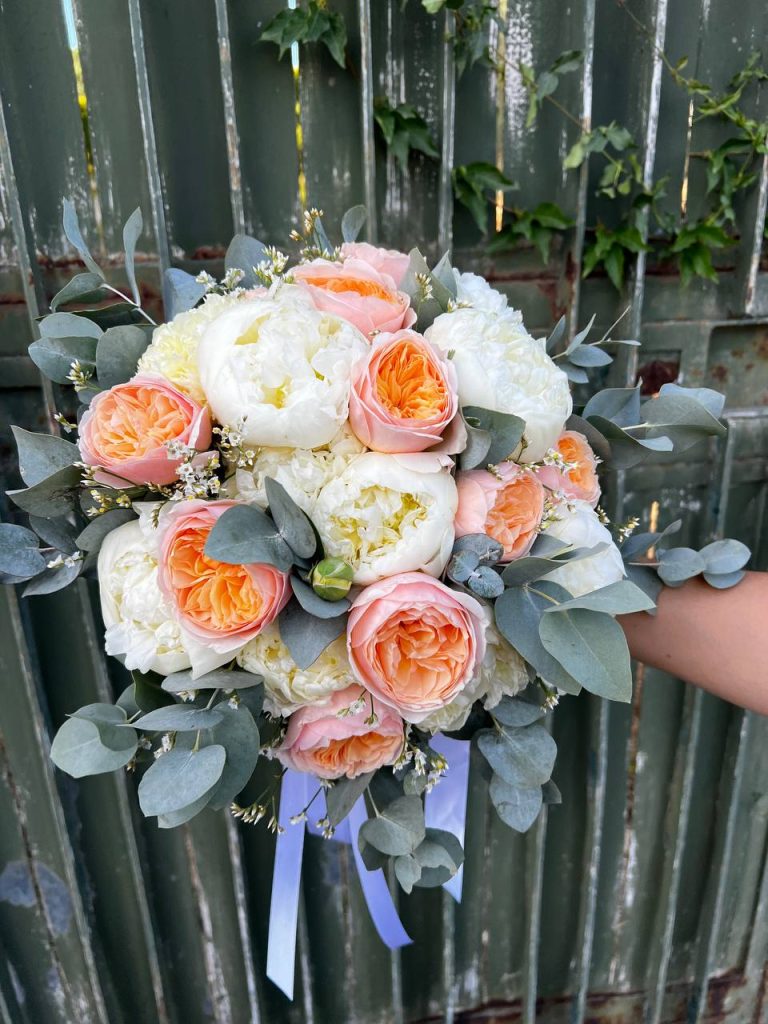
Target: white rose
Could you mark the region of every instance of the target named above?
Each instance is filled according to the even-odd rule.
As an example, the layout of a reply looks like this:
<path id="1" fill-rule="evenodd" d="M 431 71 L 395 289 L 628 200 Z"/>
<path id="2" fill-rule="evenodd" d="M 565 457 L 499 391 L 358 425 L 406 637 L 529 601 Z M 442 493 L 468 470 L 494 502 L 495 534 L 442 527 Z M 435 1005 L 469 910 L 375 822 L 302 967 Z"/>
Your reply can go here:
<path id="1" fill-rule="evenodd" d="M 401 572 L 421 570 L 436 577 L 441 574 L 449 558 L 454 539 L 454 518 L 458 503 L 455 482 L 449 471 L 452 462 L 448 457 L 432 454 L 390 455 L 368 452 L 352 460 L 340 475 L 323 488 L 315 504 L 312 518 L 328 555 L 342 557 L 354 567 L 354 583 L 366 585 Z"/>
<path id="2" fill-rule="evenodd" d="M 522 323 L 522 315 L 519 311 L 508 308 L 508 300 L 506 296 L 491 286 L 485 278 L 469 272 L 461 273 L 455 267 L 453 271 L 457 286 L 457 302 L 467 304 L 475 309 L 507 318 L 516 323 Z"/>
<path id="3" fill-rule="evenodd" d="M 576 548 L 582 547 L 591 548 L 603 543 L 610 545 L 604 550 L 589 557 L 569 562 L 562 567 L 547 575 L 546 579 L 559 584 L 576 598 L 622 579 L 625 575 L 624 564 L 620 553 L 613 541 L 610 533 L 600 521 L 594 509 L 585 501 L 572 501 L 558 506 L 555 513 L 559 518 L 546 528 L 546 533 L 568 543 Z"/>
<path id="4" fill-rule="evenodd" d="M 540 461 L 550 447 L 554 446 L 572 410 L 572 400 L 567 376 L 545 352 L 545 342 L 531 338 L 520 321 L 511 317 L 500 317 L 479 309 L 460 308 L 452 312 L 441 314 L 425 332 L 427 339 L 446 353 L 451 352 L 458 377 L 460 405 L 472 405 L 487 409 L 516 415 L 526 421 L 525 438 L 527 446 L 522 456 L 524 462 Z"/>
<path id="5" fill-rule="evenodd" d="M 346 425 L 328 445 L 312 450 L 297 448 L 261 448 L 251 468 L 237 470 L 234 478 L 235 496 L 266 509 L 268 503 L 264 483 L 266 476 L 278 481 L 302 510 L 311 517 L 319 493 L 326 484 L 340 475 L 352 459 L 366 450 Z"/>
<path id="6" fill-rule="evenodd" d="M 202 304 L 192 310 L 179 314 L 171 321 L 156 328 L 151 343 L 139 360 L 137 372 L 158 374 L 200 404 L 206 400 L 199 378 L 197 357 L 198 343 L 203 332 L 211 322 L 243 298 L 244 293 L 240 291 L 229 295 L 209 295 Z"/>
<path id="7" fill-rule="evenodd" d="M 200 381 L 216 420 L 231 427 L 245 419 L 241 433 L 248 444 L 267 446 L 311 448 L 329 443 L 347 418 L 351 365 L 368 350 L 368 344 L 356 328 L 342 319 L 314 308 L 308 296 L 293 286 L 283 286 L 273 295 L 241 303 L 212 322 L 201 338 L 198 350 Z"/>
<path id="8" fill-rule="evenodd" d="M 329 645 L 309 668 L 302 670 L 294 662 L 287 648 L 281 640 L 278 627 L 273 623 L 245 645 L 238 655 L 237 662 L 246 671 L 263 676 L 265 691 L 265 708 L 271 715 L 287 716 L 306 704 L 326 704 L 332 693 L 357 683 L 348 660 L 345 636 L 340 637 Z"/>
<path id="9" fill-rule="evenodd" d="M 485 707 L 492 710 L 504 696 L 514 696 L 528 685 L 528 674 L 524 660 L 498 633 L 492 625 L 486 627 L 486 653 L 478 672 L 450 704 L 434 712 L 420 722 L 419 727 L 433 732 L 442 731 L 455 731 L 463 727 L 476 700 L 482 700 Z"/>
<path id="10" fill-rule="evenodd" d="M 102 615 L 106 627 L 105 644 L 107 653 L 124 658 L 126 668 L 145 672 L 154 671 L 164 675 L 190 668 L 191 662 L 183 641 L 181 631 L 160 591 L 157 581 L 157 562 L 153 540 L 137 520 L 124 524 L 107 534 L 98 556 L 98 570 Z"/>

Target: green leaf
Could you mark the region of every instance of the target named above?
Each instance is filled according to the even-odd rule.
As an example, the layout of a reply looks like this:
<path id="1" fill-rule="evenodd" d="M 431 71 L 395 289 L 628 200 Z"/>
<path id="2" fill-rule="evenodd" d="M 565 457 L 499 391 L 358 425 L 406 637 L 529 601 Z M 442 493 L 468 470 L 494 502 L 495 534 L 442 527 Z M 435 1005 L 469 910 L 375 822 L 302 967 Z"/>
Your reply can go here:
<path id="1" fill-rule="evenodd" d="M 523 698 L 505 696 L 491 711 L 492 717 L 503 725 L 516 728 L 525 727 L 532 724 L 545 716 L 546 712 L 544 708 L 537 704 Z"/>
<path id="2" fill-rule="evenodd" d="M 603 349 L 595 345 L 589 345 L 580 347 L 574 351 L 570 357 L 570 361 L 580 367 L 591 367 L 608 365 L 613 362 L 613 357 Z"/>
<path id="3" fill-rule="evenodd" d="M 345 212 L 342 218 L 341 226 L 343 241 L 346 243 L 352 243 L 356 241 L 367 219 L 367 208 L 363 205 L 356 205 Z"/>
<path id="4" fill-rule="evenodd" d="M 77 537 L 77 548 L 92 554 L 97 554 L 107 535 L 118 527 L 137 518 L 132 509 L 116 508 L 103 513 L 92 520 Z"/>
<path id="5" fill-rule="evenodd" d="M 199 800 L 217 784 L 222 775 L 226 759 L 226 749 L 217 743 L 195 751 L 175 748 L 159 757 L 148 769 L 138 787 L 139 803 L 144 816 L 163 815 L 178 811 Z"/>
<path id="6" fill-rule="evenodd" d="M 671 523 L 662 532 L 654 532 L 634 533 L 621 544 L 620 549 L 625 562 L 645 553 L 651 547 L 657 545 L 670 536 L 679 531 L 682 525 L 682 520 L 678 519 Z"/>
<path id="7" fill-rule="evenodd" d="M 374 773 L 367 773 L 351 779 L 343 777 L 335 781 L 325 794 L 326 800 L 327 815 L 332 826 L 337 826 L 349 813 L 357 801 L 367 788 Z"/>
<path id="8" fill-rule="evenodd" d="M 172 704 L 153 710 L 136 720 L 133 724 L 136 729 L 153 732 L 162 731 L 192 731 L 212 727 L 221 721 L 222 715 L 218 709 L 200 709 L 193 706 L 181 704 Z"/>
<path id="9" fill-rule="evenodd" d="M 542 786 L 528 787 L 522 787 L 509 784 L 497 775 L 493 775 L 489 788 L 489 794 L 499 816 L 503 822 L 516 831 L 523 833 L 527 831 L 537 819 L 543 805 Z"/>
<path id="10" fill-rule="evenodd" d="M 455 875 L 464 860 L 464 852 L 458 838 L 450 832 L 434 828 L 427 828 L 424 839 L 414 852 L 413 856 L 420 866 L 420 877 L 414 884 L 422 888 L 434 888 L 442 885 Z"/>
<path id="11" fill-rule="evenodd" d="M 34 433 L 15 426 L 11 427 L 18 451 L 20 473 L 25 484 L 31 487 L 47 479 L 57 472 L 73 465 L 74 461 L 81 460 L 78 446 L 58 436 L 45 433 Z"/>
<path id="12" fill-rule="evenodd" d="M 467 587 L 471 592 L 480 597 L 489 600 L 497 597 L 504 592 L 504 584 L 499 574 L 491 566 L 480 566 L 476 571 L 472 572 L 467 581 Z"/>
<path id="13" fill-rule="evenodd" d="M 125 325 L 108 328 L 98 340 L 96 352 L 96 368 L 99 385 L 106 389 L 125 382 L 135 375 L 139 359 L 149 344 L 150 338 L 148 332 L 137 326 Z"/>
<path id="14" fill-rule="evenodd" d="M 746 574 L 745 570 L 739 570 L 730 573 L 718 574 L 703 573 L 703 578 L 707 584 L 716 589 L 727 589 L 737 584 L 743 579 Z"/>
<path id="15" fill-rule="evenodd" d="M 83 570 L 84 564 L 82 560 L 78 560 L 69 565 L 65 564 L 46 569 L 25 586 L 23 590 L 23 596 L 28 597 L 54 593 L 64 588 L 74 581 Z"/>
<path id="16" fill-rule="evenodd" d="M 545 610 L 544 615 L 557 614 L 575 608 L 581 608 L 616 615 L 652 610 L 655 604 L 645 593 L 628 579 L 624 579 L 605 586 L 582 596 L 574 598 Z"/>
<path id="17" fill-rule="evenodd" d="M 117 730 L 124 744 L 121 749 L 106 745 L 101 736 L 99 727 L 96 722 L 83 718 L 73 717 L 64 722 L 54 738 L 51 748 L 51 758 L 56 766 L 75 778 L 117 770 L 130 762 L 136 752 L 138 740 L 135 731 L 125 728 Z"/>
<path id="18" fill-rule="evenodd" d="M 744 568 L 751 556 L 750 549 L 744 544 L 736 540 L 728 538 L 710 543 L 700 550 L 699 554 L 704 563 L 704 572 L 710 575 L 731 574 Z"/>
<path id="19" fill-rule="evenodd" d="M 461 411 L 467 425 L 470 436 L 467 447 L 460 457 L 461 469 L 472 469 L 479 465 L 497 464 L 513 454 L 522 440 L 525 429 L 525 422 L 519 417 L 474 406 L 466 406 Z"/>
<path id="20" fill-rule="evenodd" d="M 707 436 L 726 436 L 727 429 L 705 404 L 692 395 L 684 393 L 685 389 L 680 388 L 673 392 L 665 392 L 643 403 L 641 410 L 642 419 L 651 425 L 648 436 L 657 437 L 661 433 L 672 438 L 677 451 L 685 450 Z"/>
<path id="21" fill-rule="evenodd" d="M 507 589 L 495 602 L 494 612 L 497 628 L 502 635 L 525 660 L 535 668 L 540 675 L 550 683 L 572 693 L 579 693 L 579 684 L 549 652 L 543 644 L 539 634 L 539 624 L 542 619 L 543 611 L 551 602 L 539 594 L 535 594 L 526 587 Z M 572 595 L 562 590 L 562 598 L 566 600 Z M 539 583 L 537 589 L 542 588 L 543 584 Z"/>
<path id="22" fill-rule="evenodd" d="M 493 538 L 485 534 L 468 534 L 456 539 L 453 549 L 454 554 L 466 552 L 471 552 L 476 555 L 478 560 L 476 564 L 495 565 L 503 556 L 503 546 Z"/>
<path id="23" fill-rule="evenodd" d="M 55 294 L 51 301 L 51 308 L 55 313 L 61 306 L 76 302 L 87 303 L 100 301 L 106 286 L 101 274 L 91 273 L 79 273 L 71 278 L 64 287 Z"/>
<path id="24" fill-rule="evenodd" d="M 290 582 L 295 597 L 305 611 L 314 617 L 324 619 L 332 619 L 347 612 L 350 607 L 350 602 L 346 597 L 336 601 L 329 601 L 322 598 L 309 586 L 293 575 Z"/>
<path id="25" fill-rule="evenodd" d="M 632 388 L 611 388 L 602 390 L 592 397 L 583 410 L 582 417 L 588 421 L 594 414 L 609 420 L 619 426 L 624 427 L 631 426 L 641 422 L 640 415 L 641 402 L 640 397 L 640 384 Z"/>
<path id="26" fill-rule="evenodd" d="M 28 579 L 44 571 L 48 560 L 39 550 L 39 539 L 32 531 L 21 526 L 8 523 L 0 523 L 0 573 L 20 579 Z"/>
<path id="27" fill-rule="evenodd" d="M 78 549 L 76 528 L 63 518 L 51 519 L 41 517 L 29 516 L 29 525 L 40 538 L 48 545 L 65 554 L 72 554 Z"/>
<path id="28" fill-rule="evenodd" d="M 394 871 L 397 879 L 401 887 L 407 894 L 411 893 L 414 885 L 418 882 L 421 877 L 422 872 L 420 864 L 413 854 L 407 854 L 397 857 L 394 861 Z"/>
<path id="29" fill-rule="evenodd" d="M 97 263 L 94 261 L 82 236 L 75 207 L 72 201 L 68 199 L 63 199 L 63 226 L 65 235 L 69 241 L 75 248 L 90 272 L 102 279 L 104 275 Z"/>
<path id="30" fill-rule="evenodd" d="M 141 209 L 137 207 L 130 216 L 123 227 L 123 241 L 125 256 L 125 270 L 133 298 L 138 307 L 141 303 L 141 298 L 135 274 L 135 254 L 136 244 L 143 229 L 143 221 Z"/>
<path id="31" fill-rule="evenodd" d="M 314 529 L 309 519 L 293 500 L 280 483 L 272 478 L 266 476 L 264 483 L 270 513 L 279 532 L 285 542 L 299 558 L 310 559 L 316 553 L 317 543 Z"/>
<path id="32" fill-rule="evenodd" d="M 574 561 L 593 556 L 608 547 L 607 542 L 588 548 L 571 548 L 567 546 L 561 546 L 560 550 L 551 556 L 541 556 L 534 554 L 517 559 L 506 565 L 502 573 L 502 579 L 508 587 L 519 587 L 547 576 L 567 562 Z"/>
<path id="33" fill-rule="evenodd" d="M 274 522 L 256 506 L 238 505 L 224 512 L 217 520 L 207 537 L 204 552 L 207 556 L 227 564 L 241 564 L 264 563 L 272 565 L 282 571 L 289 571 L 294 561 L 291 550 L 280 535 Z"/>
<path id="34" fill-rule="evenodd" d="M 305 610 L 296 599 L 292 599 L 279 616 L 278 622 L 281 639 L 288 649 L 295 663 L 302 669 L 308 668 L 333 641 L 346 632 L 347 614 L 327 619 L 316 618 Z"/>
<path id="35" fill-rule="evenodd" d="M 210 803 L 213 790 L 209 790 L 202 797 L 183 808 L 177 811 L 162 815 L 158 815 L 157 820 L 157 824 L 158 828 L 167 829 L 174 828 L 186 823 L 207 807 Z"/>
<path id="36" fill-rule="evenodd" d="M 260 740 L 259 731 L 250 710 L 242 705 L 234 709 L 224 702 L 215 707 L 221 719 L 210 731 L 211 741 L 224 747 L 226 751 L 226 760 L 222 775 L 208 801 L 213 810 L 219 810 L 228 806 L 246 786 L 256 767 L 260 754 Z"/>
<path id="37" fill-rule="evenodd" d="M 548 355 L 554 355 L 559 349 L 566 336 L 567 320 L 563 314 L 560 318 L 545 343 L 545 349 Z"/>
<path id="38" fill-rule="evenodd" d="M 361 826 L 359 834 L 360 841 L 370 845 L 380 852 L 392 856 L 399 856 L 412 853 L 424 839 L 426 834 L 423 807 L 420 798 L 415 796 L 401 796 L 387 806 L 374 818 L 368 820 Z"/>
<path id="39" fill-rule="evenodd" d="M 76 466 L 67 466 L 31 487 L 7 492 L 7 496 L 20 508 L 32 515 L 43 517 L 66 516 L 72 511 L 80 482 L 81 472 Z"/>
<path id="40" fill-rule="evenodd" d="M 173 698 L 160 687 L 164 677 L 152 672 L 144 673 L 132 669 L 131 674 L 134 684 L 134 700 L 142 712 L 147 713 L 159 708 L 175 705 Z"/>
<path id="41" fill-rule="evenodd" d="M 225 270 L 239 269 L 243 271 L 245 275 L 240 283 L 243 288 L 253 288 L 261 283 L 255 272 L 255 268 L 267 259 L 265 245 L 256 239 L 245 234 L 236 234 L 230 243 L 225 256 Z"/>
<path id="42" fill-rule="evenodd" d="M 96 359 L 96 340 L 88 337 L 44 337 L 31 343 L 28 350 L 30 358 L 45 376 L 57 383 L 65 385 L 71 385 L 69 377 L 73 362 L 77 361 L 87 370 L 95 371 Z"/>
<path id="43" fill-rule="evenodd" d="M 540 640 L 547 652 L 562 665 L 564 669 L 588 691 L 608 699 L 628 702 L 631 698 L 632 682 L 629 652 L 623 630 L 613 617 L 605 613 L 579 608 L 555 614 L 542 614 L 539 626 Z"/>
<path id="44" fill-rule="evenodd" d="M 686 547 L 678 547 L 660 552 L 658 556 L 659 564 L 657 570 L 659 576 L 666 585 L 672 587 L 678 586 L 703 572 L 705 568 L 705 561 L 701 554 L 693 549 Z"/>
<path id="45" fill-rule="evenodd" d="M 496 774 L 510 784 L 524 787 L 539 786 L 550 778 L 557 754 L 556 744 L 549 732 L 541 724 L 533 724 L 523 728 L 506 728 L 480 731 L 477 735 L 478 747 Z"/>
<path id="46" fill-rule="evenodd" d="M 260 685 L 264 681 L 260 675 L 237 669 L 217 669 L 194 679 L 191 671 L 180 671 L 167 676 L 162 682 L 162 689 L 169 693 L 176 693 L 200 690 L 221 689 L 225 691 L 245 689 Z"/>
<path id="47" fill-rule="evenodd" d="M 50 314 L 41 318 L 39 322 L 40 335 L 44 338 L 90 338 L 96 340 L 102 335 L 102 328 L 92 320 L 77 314 L 68 312 Z"/>
<path id="48" fill-rule="evenodd" d="M 181 313 L 190 310 L 196 306 L 206 293 L 206 286 L 196 281 L 195 277 L 184 271 L 177 268 L 170 268 L 165 271 L 164 278 L 167 307 L 166 314 L 169 321 Z"/>

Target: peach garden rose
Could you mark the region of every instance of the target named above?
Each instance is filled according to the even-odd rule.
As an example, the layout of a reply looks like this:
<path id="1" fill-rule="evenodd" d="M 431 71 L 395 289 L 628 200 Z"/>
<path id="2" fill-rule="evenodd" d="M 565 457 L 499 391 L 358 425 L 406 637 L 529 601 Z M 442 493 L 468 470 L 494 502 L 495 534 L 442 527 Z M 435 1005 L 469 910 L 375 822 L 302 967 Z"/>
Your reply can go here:
<path id="1" fill-rule="evenodd" d="M 598 503 L 601 492 L 597 471 L 598 461 L 584 434 L 574 431 L 564 431 L 556 441 L 555 450 L 562 461 L 561 465 L 543 465 L 537 472 L 538 477 L 544 486 L 569 498 L 586 501 L 594 507 Z"/>
<path id="2" fill-rule="evenodd" d="M 176 442 L 203 452 L 211 443 L 211 423 L 208 411 L 160 377 L 141 374 L 128 381 L 96 394 L 80 422 L 80 453 L 85 463 L 96 468 L 95 481 L 111 486 L 124 487 L 126 483 L 168 485 L 176 479 L 179 459 L 169 458 L 168 442 Z"/>
<path id="3" fill-rule="evenodd" d="M 363 260 L 351 258 L 340 264 L 322 258 L 297 266 L 292 273 L 295 283 L 309 294 L 316 308 L 344 319 L 355 326 L 369 339 L 375 332 L 392 332 L 409 327 L 416 321 L 416 315 L 406 294 L 399 291 L 391 275 L 379 271 Z"/>
<path id="4" fill-rule="evenodd" d="M 483 607 L 475 598 L 452 589 L 423 573 L 409 572 L 393 576 L 367 587 L 355 600 L 350 611 L 347 629 L 347 643 L 351 665 L 360 682 L 383 704 L 395 709 L 407 722 L 417 723 L 452 701 L 470 680 L 484 659 L 486 616 Z"/>
<path id="5" fill-rule="evenodd" d="M 526 555 L 534 543 L 544 512 L 545 492 L 541 482 L 533 473 L 512 463 L 502 463 L 492 472 L 485 470 L 462 472 L 457 475 L 458 507 L 455 523 L 456 537 L 483 532 L 498 541 L 504 548 L 503 561 L 509 561 Z"/>
<path id="6" fill-rule="evenodd" d="M 277 751 L 277 756 L 284 765 L 297 771 L 308 772 L 324 779 L 353 778 L 394 762 L 402 751 L 404 740 L 403 721 L 393 709 L 375 702 L 375 720 L 371 720 L 371 698 L 356 684 L 335 692 L 327 703 L 307 705 L 291 715 L 284 739 Z"/>
<path id="7" fill-rule="evenodd" d="M 378 247 L 365 242 L 357 242 L 353 243 L 345 243 L 341 246 L 340 253 L 342 260 L 357 259 L 367 264 L 380 273 L 389 275 L 393 280 L 396 287 L 400 287 L 409 265 L 409 256 L 405 253 L 395 250 Z"/>
<path id="8" fill-rule="evenodd" d="M 458 398 L 456 372 L 450 361 L 416 332 L 406 329 L 390 334 L 381 334 L 376 337 L 366 358 L 353 368 L 352 387 L 350 397 L 350 423 L 356 436 L 372 450 L 387 453 L 421 452 L 439 443 L 458 410 Z"/>

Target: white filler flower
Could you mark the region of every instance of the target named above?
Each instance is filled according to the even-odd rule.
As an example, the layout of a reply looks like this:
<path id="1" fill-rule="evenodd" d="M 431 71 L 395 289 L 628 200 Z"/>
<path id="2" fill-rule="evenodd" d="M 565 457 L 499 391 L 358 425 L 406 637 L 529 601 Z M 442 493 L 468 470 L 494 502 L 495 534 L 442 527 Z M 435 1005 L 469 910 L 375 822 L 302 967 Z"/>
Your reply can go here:
<path id="1" fill-rule="evenodd" d="M 230 426 L 244 420 L 242 434 L 247 444 L 268 446 L 310 448 L 330 443 L 348 416 L 351 365 L 367 351 L 368 344 L 356 328 L 340 318 L 315 309 L 307 296 L 294 286 L 283 286 L 272 296 L 242 302 L 213 321 L 202 335 L 198 350 L 200 381 L 216 420 Z"/>
<path id="2" fill-rule="evenodd" d="M 210 295 L 196 308 L 178 315 L 171 321 L 156 328 L 151 343 L 139 360 L 137 372 L 159 374 L 198 403 L 205 403 L 205 396 L 200 381 L 198 370 L 197 351 L 201 335 L 211 322 L 238 302 L 242 302 L 242 291 L 229 295 Z"/>
<path id="3" fill-rule="evenodd" d="M 576 548 L 583 547 L 590 548 L 602 544 L 609 545 L 605 550 L 583 559 L 572 561 L 551 573 L 545 578 L 562 586 L 576 598 L 618 581 L 625 576 L 624 564 L 620 553 L 613 541 L 610 533 L 600 521 L 596 511 L 585 501 L 572 501 L 558 506 L 555 513 L 559 518 L 546 528 L 546 533 L 568 543 Z"/>
<path id="4" fill-rule="evenodd" d="M 137 519 L 116 528 L 105 538 L 98 557 L 98 575 L 103 619 L 106 627 L 105 646 L 108 654 L 122 658 L 127 669 L 145 672 L 154 671 L 164 675 L 190 668 L 191 662 L 183 642 L 181 632 L 157 584 L 157 563 L 153 541 Z"/>
<path id="5" fill-rule="evenodd" d="M 357 683 L 348 660 L 345 637 L 341 636 L 327 647 L 311 666 L 302 670 L 295 663 L 280 637 L 278 626 L 272 624 L 245 645 L 236 658 L 238 663 L 246 671 L 263 676 L 264 681 L 266 710 L 272 715 L 287 716 L 306 704 L 325 704 L 333 693 Z"/>
<path id="6" fill-rule="evenodd" d="M 446 354 L 450 352 L 458 375 L 459 397 L 462 406 L 470 405 L 515 415 L 526 421 L 525 438 L 527 445 L 522 456 L 524 462 L 540 461 L 550 447 L 554 446 L 572 410 L 572 400 L 567 376 L 546 353 L 544 341 L 535 339 L 527 333 L 520 318 L 510 316 L 501 316 L 475 308 L 460 308 L 452 312 L 441 314 L 427 330 L 424 336 Z"/>
<path id="7" fill-rule="evenodd" d="M 434 576 L 441 574 L 449 558 L 454 539 L 454 519 L 457 506 L 456 485 L 449 471 L 451 460 L 446 456 L 428 454 L 390 455 L 368 452 L 351 461 L 341 475 L 327 484 L 320 493 L 313 512 L 313 521 L 320 535 L 327 554 L 343 558 L 354 567 L 354 583 L 366 585 L 401 572 L 421 570 Z"/>

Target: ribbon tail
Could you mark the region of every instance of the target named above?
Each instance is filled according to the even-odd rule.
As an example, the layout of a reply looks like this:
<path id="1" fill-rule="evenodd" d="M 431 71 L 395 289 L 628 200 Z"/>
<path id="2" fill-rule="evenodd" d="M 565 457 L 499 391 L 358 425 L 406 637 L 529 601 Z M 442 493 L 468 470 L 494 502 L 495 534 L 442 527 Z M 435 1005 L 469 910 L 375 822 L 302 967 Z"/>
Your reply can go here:
<path id="1" fill-rule="evenodd" d="M 285 831 L 277 837 L 270 908 L 266 975 L 284 992 L 289 999 L 293 999 L 297 927 L 303 850 L 305 830 L 303 823 L 291 825 L 290 818 L 301 811 L 308 801 L 308 775 L 288 770 L 282 780 L 278 821 Z"/>
<path id="2" fill-rule="evenodd" d="M 425 797 L 425 820 L 427 826 L 452 832 L 464 847 L 468 787 L 470 742 L 450 738 L 439 732 L 430 741 L 432 748 L 445 757 L 449 765 L 449 770 L 441 780 Z M 457 902 L 461 903 L 463 880 L 463 864 L 454 876 L 443 884 L 443 888 L 450 893 Z"/>
<path id="3" fill-rule="evenodd" d="M 412 942 L 400 919 L 382 869 L 370 871 L 366 868 L 358 847 L 358 833 L 361 826 L 367 819 L 364 798 L 360 797 L 348 815 L 350 842 L 362 889 L 371 918 L 381 939 L 389 949 L 395 949 Z"/>

